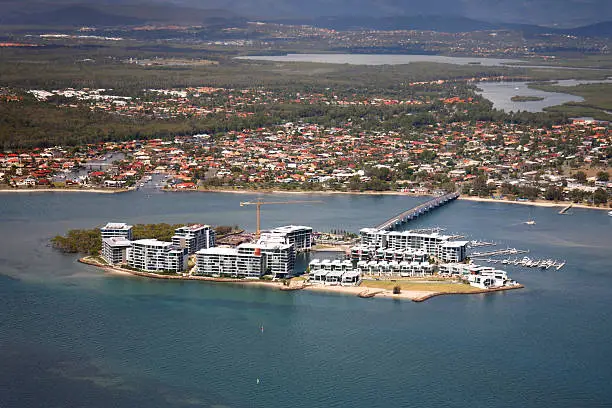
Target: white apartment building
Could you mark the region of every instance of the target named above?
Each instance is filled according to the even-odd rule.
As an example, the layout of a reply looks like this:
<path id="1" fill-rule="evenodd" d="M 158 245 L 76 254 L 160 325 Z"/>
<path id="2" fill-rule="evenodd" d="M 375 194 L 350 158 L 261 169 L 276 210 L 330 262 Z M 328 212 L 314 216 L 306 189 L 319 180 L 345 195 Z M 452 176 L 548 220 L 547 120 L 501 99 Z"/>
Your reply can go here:
<path id="1" fill-rule="evenodd" d="M 196 274 L 245 278 L 258 278 L 266 274 L 272 274 L 274 278 L 283 278 L 294 274 L 295 258 L 295 252 L 292 245 L 284 244 L 264 244 L 259 242 L 242 244 L 235 248 L 212 248 L 202 249 L 196 252 Z"/>
<path id="2" fill-rule="evenodd" d="M 160 241 L 155 239 L 144 239 L 133 241 L 131 247 L 127 251 L 127 261 L 129 266 L 138 269 L 148 271 L 173 271 L 178 273 L 184 271 L 187 267 L 188 254 L 186 248 L 179 248 L 175 247 L 169 242 Z"/>
<path id="3" fill-rule="evenodd" d="M 132 240 L 132 226 L 124 223 L 112 223 L 108 222 L 104 227 L 100 228 L 101 235 L 104 240 L 104 238 L 119 237 L 123 237 L 128 240 Z"/>
<path id="4" fill-rule="evenodd" d="M 350 286 L 357 286 L 361 281 L 361 273 L 353 268 L 352 262 L 347 260 L 342 261 L 337 259 L 332 261 L 328 259 L 323 260 L 313 259 L 309 264 L 309 274 L 311 283 L 335 286 L 335 285 Z"/>
<path id="5" fill-rule="evenodd" d="M 215 247 L 202 249 L 196 252 L 196 267 L 195 274 L 207 276 L 216 276 L 240 278 L 260 278 L 265 272 L 265 257 L 258 253 L 239 253 L 239 250 L 234 248 Z"/>
<path id="6" fill-rule="evenodd" d="M 261 231 L 260 237 L 260 241 L 264 242 L 275 243 L 293 244 L 295 252 L 307 251 L 311 250 L 314 242 L 313 237 L 313 230 L 311 227 L 290 225 L 275 228 L 270 230 Z"/>
<path id="7" fill-rule="evenodd" d="M 467 249 L 468 241 L 447 241 L 441 245 L 441 251 L 440 258 L 445 262 L 451 262 L 458 263 L 464 261 L 467 257 Z"/>
<path id="8" fill-rule="evenodd" d="M 122 264 L 126 263 L 127 259 L 127 251 L 131 246 L 131 241 L 123 237 L 112 237 L 108 238 L 102 238 L 102 257 L 110 264 Z"/>
<path id="9" fill-rule="evenodd" d="M 369 261 L 362 260 L 357 262 L 357 266 L 356 270 L 360 273 L 368 275 L 372 275 L 389 278 L 401 276 L 402 277 L 422 277 L 431 275 L 435 272 L 434 265 L 426 261 L 422 262 L 411 261 L 377 261 L 373 260 Z"/>
<path id="10" fill-rule="evenodd" d="M 369 261 L 371 260 L 380 261 L 384 260 L 389 261 L 393 261 L 424 262 L 430 259 L 429 258 L 428 254 L 423 251 L 419 250 L 414 251 L 410 249 L 402 250 L 388 249 L 369 247 L 361 245 L 358 245 L 350 248 L 350 254 L 351 260 L 356 261 Z"/>
<path id="11" fill-rule="evenodd" d="M 177 228 L 173 237 L 172 238 L 172 244 L 177 247 L 186 248 L 189 254 L 193 254 L 203 248 L 210 248 L 215 246 L 215 241 L 216 237 L 215 232 L 209 225 L 196 224 Z"/>
<path id="12" fill-rule="evenodd" d="M 261 254 L 265 259 L 265 265 L 266 267 L 265 274 L 272 274 L 274 278 L 285 278 L 294 274 L 295 260 L 296 257 L 294 248 L 292 244 L 274 243 L 264 243 L 260 241 L 256 243 L 246 243 L 242 244 L 237 247 L 238 253 L 243 254 Z"/>
<path id="13" fill-rule="evenodd" d="M 422 252 L 446 262 L 461 262 L 466 259 L 468 241 L 452 241 L 450 236 L 442 235 L 438 233 L 425 234 L 408 231 L 402 231 L 404 232 L 379 230 L 372 228 L 365 228 L 360 231 L 361 235 L 361 246 L 371 248 L 398 251 L 408 251 L 414 253 Z"/>

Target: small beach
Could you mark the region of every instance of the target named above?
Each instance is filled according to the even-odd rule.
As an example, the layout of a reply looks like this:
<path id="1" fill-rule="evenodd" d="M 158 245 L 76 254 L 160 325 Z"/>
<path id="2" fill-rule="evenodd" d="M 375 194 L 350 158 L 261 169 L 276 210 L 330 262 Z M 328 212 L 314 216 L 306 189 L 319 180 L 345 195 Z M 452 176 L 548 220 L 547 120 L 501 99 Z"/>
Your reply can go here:
<path id="1" fill-rule="evenodd" d="M 174 192 L 195 191 L 205 193 L 221 193 L 244 194 L 269 194 L 314 195 L 357 195 L 374 196 L 378 195 L 387 196 L 433 197 L 431 194 L 414 193 L 395 191 L 308 191 L 301 190 L 297 191 L 273 190 L 246 190 L 224 189 L 211 189 L 207 190 L 165 190 L 163 191 Z M 600 210 L 610 211 L 612 209 L 605 206 L 598 207 L 568 202 L 558 202 L 541 200 L 529 201 L 522 201 L 488 198 L 460 195 L 458 199 L 469 201 L 511 204 L 528 205 L 544 207 L 565 207 L 571 204 L 573 208 Z"/>
<path id="2" fill-rule="evenodd" d="M 56 188 L 42 188 L 22 189 L 17 188 L 13 189 L 0 189 L 0 193 L 86 193 L 109 194 L 114 194 L 123 193 L 129 191 L 129 189 L 112 189 L 114 190 L 106 189 L 78 189 Z"/>
<path id="3" fill-rule="evenodd" d="M 489 198 L 485 198 L 469 196 L 465 196 L 461 195 L 458 199 L 461 200 L 481 202 L 496 203 L 514 204 L 523 205 L 527 205 L 552 208 L 555 207 L 563 208 L 568 206 L 571 204 L 572 208 L 588 209 L 595 210 L 601 210 L 610 211 L 611 208 L 604 206 L 598 207 L 579 204 L 568 202 L 557 202 L 540 200 L 532 201 L 518 201 L 502 200 Z"/>

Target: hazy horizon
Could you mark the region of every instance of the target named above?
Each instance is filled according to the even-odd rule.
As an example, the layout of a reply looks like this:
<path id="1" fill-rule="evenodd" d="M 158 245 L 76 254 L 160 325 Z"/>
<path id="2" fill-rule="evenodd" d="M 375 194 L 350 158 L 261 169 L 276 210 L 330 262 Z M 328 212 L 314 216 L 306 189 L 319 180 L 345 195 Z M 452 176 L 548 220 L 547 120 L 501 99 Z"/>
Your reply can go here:
<path id="1" fill-rule="evenodd" d="M 306 8 L 300 0 L 103 0 L 0 0 L 6 13 L 19 16 L 30 14 L 39 10 L 43 11 L 50 8 L 76 4 L 93 6 L 110 5 L 139 5 L 146 9 L 145 5 L 164 5 L 188 7 L 207 10 L 212 9 L 227 11 L 237 16 L 253 19 L 290 19 L 326 17 L 348 18 L 353 17 L 387 17 L 433 15 L 465 17 L 477 20 L 499 23 L 531 24 L 547 26 L 574 27 L 612 20 L 612 2 L 604 0 L 529 0 L 518 2 L 511 0 L 332 0 L 310 0 Z"/>

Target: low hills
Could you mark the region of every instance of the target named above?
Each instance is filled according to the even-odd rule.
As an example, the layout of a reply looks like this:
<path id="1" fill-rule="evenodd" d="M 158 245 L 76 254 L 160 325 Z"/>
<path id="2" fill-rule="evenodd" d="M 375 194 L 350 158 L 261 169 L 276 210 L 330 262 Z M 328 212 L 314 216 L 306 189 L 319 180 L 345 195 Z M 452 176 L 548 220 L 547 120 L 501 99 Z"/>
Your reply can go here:
<path id="1" fill-rule="evenodd" d="M 130 26 L 149 24 L 188 25 L 223 25 L 228 27 L 244 25 L 251 18 L 252 11 L 251 7 L 227 9 L 223 8 L 210 8 L 206 9 L 162 2 L 142 4 L 121 0 L 105 0 L 98 2 L 87 0 L 0 0 L 0 6 L 3 10 L 0 20 L 0 25 L 22 25 L 55 27 L 59 26 L 68 27 L 93 26 L 103 27 Z M 262 21 L 299 25 L 303 24 L 339 30 L 358 30 L 362 29 L 387 30 L 413 30 L 436 31 L 455 33 L 460 32 L 505 30 L 520 31 L 527 36 L 549 33 L 596 37 L 612 37 L 612 21 L 601 22 L 574 28 L 561 28 L 506 22 L 485 21 L 454 14 L 449 14 L 452 10 L 444 14 L 401 14 L 390 16 L 374 15 L 370 16 L 341 14 L 328 16 L 314 16 L 307 14 L 298 18 L 279 18 L 277 14 L 282 14 L 278 10 Z M 227 3 L 228 7 L 237 5 L 240 0 L 234 0 Z M 326 11 L 333 13 L 337 7 Z M 270 8 L 276 3 L 270 0 Z"/>

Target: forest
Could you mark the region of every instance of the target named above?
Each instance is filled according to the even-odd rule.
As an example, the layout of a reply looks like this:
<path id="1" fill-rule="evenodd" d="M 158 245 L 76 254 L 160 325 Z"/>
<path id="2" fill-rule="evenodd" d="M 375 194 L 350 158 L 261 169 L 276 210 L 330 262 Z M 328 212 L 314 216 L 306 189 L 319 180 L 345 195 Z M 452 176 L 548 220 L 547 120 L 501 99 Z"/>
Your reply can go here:
<path id="1" fill-rule="evenodd" d="M 288 121 L 303 121 L 332 127 L 357 118 L 361 130 L 392 130 L 408 131 L 439 122 L 445 123 L 476 120 L 524 123 L 544 126 L 554 123 L 562 123 L 568 119 L 564 113 L 508 114 L 492 109 L 490 102 L 476 96 L 473 85 L 465 83 L 467 78 L 506 75 L 524 77 L 530 71 L 520 68 L 420 63 L 398 66 L 365 66 L 304 63 L 280 63 L 234 60 L 236 53 L 185 48 L 179 50 L 159 48 L 159 53 L 144 45 L 134 47 L 98 45 L 94 47 L 74 46 L 32 50 L 0 48 L 0 91 L 17 95 L 20 99 L 11 101 L 0 99 L 0 147 L 5 150 L 60 145 L 78 145 L 102 141 L 119 141 L 136 139 L 163 138 L 200 133 L 214 134 L 234 130 L 264 127 Z M 256 107 L 254 116 L 242 117 L 213 114 L 203 117 L 157 118 L 122 115 L 92 110 L 87 107 L 38 101 L 26 92 L 31 89 L 111 89 L 117 95 L 141 97 L 144 89 L 175 89 L 196 86 L 209 86 L 231 88 L 260 88 L 275 92 L 324 92 L 330 88 L 339 94 L 353 94 L 391 98 L 421 96 L 431 101 L 421 106 L 340 107 L 322 103 L 318 105 L 301 105 L 278 103 Z M 168 66 L 164 65 L 144 66 L 125 62 L 130 59 L 153 58 L 206 58 L 217 63 L 208 65 Z M 475 97 L 479 103 L 461 105 L 445 112 L 438 99 L 450 96 Z M 449 80 L 444 84 L 408 85 L 416 81 Z"/>
<path id="2" fill-rule="evenodd" d="M 102 240 L 99 227 L 91 229 L 77 229 L 69 230 L 65 236 L 58 235 L 51 239 L 51 243 L 53 247 L 65 253 L 79 253 L 89 255 L 98 255 L 102 248 Z M 176 229 L 185 225 L 183 224 L 176 224 L 158 223 L 156 224 L 134 224 L 132 231 L 134 240 L 145 239 L 156 239 L 162 241 L 171 241 L 173 235 Z M 237 227 L 223 226 L 219 226 L 214 229 L 219 234 L 225 234 L 238 228 Z"/>

